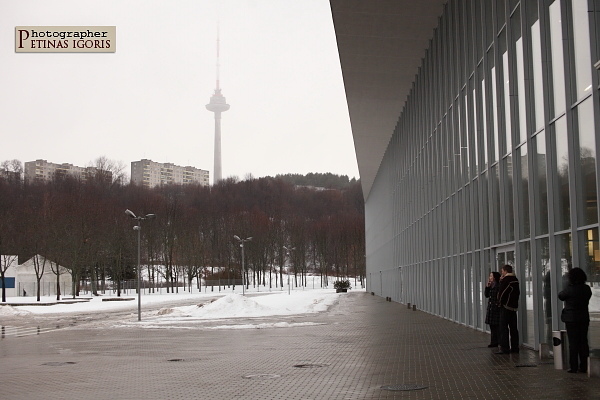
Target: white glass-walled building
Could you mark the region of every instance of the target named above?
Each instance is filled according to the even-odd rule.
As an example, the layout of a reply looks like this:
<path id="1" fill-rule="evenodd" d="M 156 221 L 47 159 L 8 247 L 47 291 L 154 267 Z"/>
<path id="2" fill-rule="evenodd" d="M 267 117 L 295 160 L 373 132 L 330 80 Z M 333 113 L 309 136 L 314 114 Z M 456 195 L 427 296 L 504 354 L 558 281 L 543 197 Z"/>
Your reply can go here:
<path id="1" fill-rule="evenodd" d="M 512 264 L 521 283 L 522 295 L 519 312 L 520 333 L 523 344 L 536 349 L 551 342 L 552 331 L 565 328 L 559 317 L 563 303 L 556 298 L 563 285 L 563 275 L 572 265 L 585 269 L 594 292 L 590 305 L 590 347 L 600 350 L 600 247 L 598 227 L 598 190 L 599 74 L 594 65 L 600 58 L 600 2 L 581 0 L 456 0 L 447 2 L 414 81 L 366 199 L 367 291 L 399 302 L 415 304 L 421 310 L 479 329 L 488 329 L 484 322 L 487 303 L 482 291 L 490 271 L 499 271 L 502 264 Z"/>

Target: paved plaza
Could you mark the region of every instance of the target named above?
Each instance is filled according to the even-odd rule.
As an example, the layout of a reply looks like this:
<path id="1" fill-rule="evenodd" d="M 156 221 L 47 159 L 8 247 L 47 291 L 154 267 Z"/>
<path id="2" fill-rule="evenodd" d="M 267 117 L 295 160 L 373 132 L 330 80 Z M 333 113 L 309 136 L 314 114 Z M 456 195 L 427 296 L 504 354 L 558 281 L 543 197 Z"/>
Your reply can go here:
<path id="1" fill-rule="evenodd" d="M 158 329 L 127 326 L 107 328 L 90 323 L 53 329 L 48 326 L 34 327 L 34 334 L 19 335 L 5 328 L 0 343 L 0 398 L 5 400 L 104 399 L 291 399 L 305 400 L 312 399 L 600 399 L 600 379 L 555 370 L 552 360 L 539 360 L 536 352 L 524 349 L 518 354 L 496 355 L 487 346 L 490 338 L 487 334 L 363 292 L 352 291 L 340 296 L 340 301 L 326 313 L 224 321 Z M 278 318 L 288 327 L 259 329 L 261 322 L 273 322 Z M 246 329 L 250 323 L 257 328 Z"/>

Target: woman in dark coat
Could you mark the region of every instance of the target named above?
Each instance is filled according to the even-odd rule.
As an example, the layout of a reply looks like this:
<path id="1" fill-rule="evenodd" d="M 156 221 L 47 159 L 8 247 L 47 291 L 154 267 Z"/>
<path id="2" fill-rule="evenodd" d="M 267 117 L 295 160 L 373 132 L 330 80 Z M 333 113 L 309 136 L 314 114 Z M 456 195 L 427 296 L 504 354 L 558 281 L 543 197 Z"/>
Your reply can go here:
<path id="1" fill-rule="evenodd" d="M 568 273 L 568 286 L 558 294 L 559 299 L 564 301 L 564 306 L 561 316 L 561 320 L 565 323 L 567 332 L 569 347 L 569 356 L 570 368 L 568 372 L 573 373 L 578 372 L 587 373 L 587 357 L 589 356 L 588 331 L 590 321 L 588 307 L 589 301 L 592 295 L 590 287 L 586 284 L 587 277 L 584 271 L 580 268 L 573 268 Z"/>
<path id="2" fill-rule="evenodd" d="M 487 347 L 494 348 L 499 346 L 499 333 L 500 311 L 498 303 L 498 291 L 499 287 L 500 273 L 495 271 L 490 273 L 484 294 L 488 301 L 485 323 L 490 326 L 491 338 L 490 343 Z"/>

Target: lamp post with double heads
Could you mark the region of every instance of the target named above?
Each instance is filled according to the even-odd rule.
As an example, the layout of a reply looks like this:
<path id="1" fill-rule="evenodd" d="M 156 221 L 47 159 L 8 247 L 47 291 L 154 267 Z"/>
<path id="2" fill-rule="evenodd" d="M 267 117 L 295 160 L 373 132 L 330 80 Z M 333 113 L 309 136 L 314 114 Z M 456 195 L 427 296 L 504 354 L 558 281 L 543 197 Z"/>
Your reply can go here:
<path id="1" fill-rule="evenodd" d="M 241 239 L 238 235 L 234 235 L 234 239 L 236 239 L 240 244 L 242 255 L 242 277 L 243 295 L 245 295 L 245 277 L 244 258 L 244 243 L 252 240 L 252 236 L 245 239 Z"/>
<path id="2" fill-rule="evenodd" d="M 137 221 L 137 225 L 132 228 L 137 231 L 138 246 L 137 263 L 137 281 L 138 303 L 138 321 L 141 321 L 141 291 L 140 280 L 141 272 L 140 268 L 141 240 L 141 220 L 150 219 L 155 218 L 155 214 L 149 214 L 137 216 L 131 211 L 128 208 L 124 213 Z"/>
<path id="3" fill-rule="evenodd" d="M 294 248 L 296 247 L 287 248 L 289 247 L 283 246 L 283 248 L 286 252 L 287 257 L 290 258 L 290 252 L 296 249 Z M 289 296 L 291 294 L 290 275 L 289 270 L 287 271 L 288 279 L 288 292 Z M 285 262 L 284 263 L 285 265 Z"/>

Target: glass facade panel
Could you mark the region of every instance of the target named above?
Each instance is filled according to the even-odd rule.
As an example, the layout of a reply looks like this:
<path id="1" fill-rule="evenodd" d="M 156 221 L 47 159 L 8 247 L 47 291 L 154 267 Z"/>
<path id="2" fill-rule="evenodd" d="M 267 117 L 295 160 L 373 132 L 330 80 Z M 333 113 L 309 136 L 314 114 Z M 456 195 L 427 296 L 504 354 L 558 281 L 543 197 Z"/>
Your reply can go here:
<path id="1" fill-rule="evenodd" d="M 589 303 L 590 323 L 588 335 L 591 349 L 600 349 L 600 256 L 600 245 L 598 228 L 583 230 L 579 233 L 581 246 L 580 253 L 580 263 L 579 267 L 585 271 L 588 278 L 588 284 L 592 290 L 592 297 Z"/>
<path id="2" fill-rule="evenodd" d="M 530 235 L 529 201 L 529 172 L 528 159 L 527 146 L 524 145 L 519 148 L 517 153 L 520 157 L 518 179 L 519 183 L 518 183 L 520 192 L 519 195 L 519 211 L 520 215 L 519 222 L 520 234 L 521 238 L 528 238 Z"/>
<path id="3" fill-rule="evenodd" d="M 492 167 L 490 174 L 490 223 L 490 227 L 492 232 L 491 241 L 492 244 L 502 243 L 503 242 L 500 236 L 501 228 L 501 223 L 500 182 L 500 167 L 496 165 Z"/>
<path id="4" fill-rule="evenodd" d="M 560 260 L 560 268 L 559 275 L 561 279 L 560 283 L 557 288 L 558 291 L 563 290 L 568 283 L 566 275 L 569 270 L 573 268 L 572 241 L 571 234 L 564 234 L 556 236 L 556 242 L 557 260 Z"/>
<path id="5" fill-rule="evenodd" d="M 540 331 L 540 342 L 545 343 L 552 343 L 552 304 L 553 300 L 552 289 L 552 261 L 550 255 L 549 238 L 545 238 L 537 241 L 539 255 L 536 257 L 539 262 L 539 266 L 537 270 L 541 280 L 542 305 L 541 303 L 543 318 L 543 328 L 541 333 Z"/>
<path id="6" fill-rule="evenodd" d="M 561 117 L 554 125 L 554 133 L 555 147 L 554 151 L 555 157 L 555 167 L 556 187 L 554 191 L 555 195 L 555 230 L 558 231 L 570 228 L 570 212 L 569 189 L 569 161 L 568 142 L 566 121 L 566 117 Z"/>
<path id="7" fill-rule="evenodd" d="M 573 27 L 573 43 L 575 71 L 575 98 L 579 99 L 583 98 L 591 93 L 592 85 L 592 73 L 591 69 L 592 65 L 590 48 L 588 0 L 571 0 L 572 7 Z"/>
<path id="8" fill-rule="evenodd" d="M 479 192 L 479 179 L 474 179 L 471 185 L 471 198 L 469 210 L 471 215 L 471 241 L 472 245 L 467 249 L 468 251 L 481 248 L 481 238 L 479 233 L 480 231 L 480 226 L 479 224 L 481 220 L 479 216 L 479 205 L 478 201 L 480 197 Z"/>
<path id="9" fill-rule="evenodd" d="M 480 225 L 481 236 L 483 240 L 482 247 L 488 247 L 490 244 L 490 222 L 491 220 L 489 210 L 490 205 L 488 201 L 489 197 L 488 193 L 489 171 L 487 171 L 480 176 L 480 209 L 479 216 L 481 221 Z"/>
<path id="10" fill-rule="evenodd" d="M 489 276 L 489 272 L 498 270 L 496 268 L 494 256 L 490 250 L 484 250 L 482 253 L 483 260 L 482 267 L 482 272 L 481 279 L 483 279 L 482 284 L 483 285 Z M 485 307 L 485 299 L 482 299 L 482 307 Z M 484 292 L 484 289 L 481 290 Z"/>
<path id="11" fill-rule="evenodd" d="M 523 342 L 531 346 L 535 346 L 535 334 L 534 325 L 535 321 L 534 310 L 534 291 L 533 268 L 531 254 L 531 247 L 529 242 L 522 242 L 520 245 L 520 260 L 519 265 L 523 272 L 523 281 L 521 290 L 525 292 L 525 306 L 520 308 L 524 309 L 523 315 L 522 334 Z"/>
<path id="12" fill-rule="evenodd" d="M 564 69 L 563 42 L 562 28 L 561 11 L 561 0 L 556 0 L 550 5 L 549 12 L 549 25 L 550 31 L 551 53 L 552 71 L 553 115 L 557 116 L 564 112 L 566 107 Z"/>
<path id="13" fill-rule="evenodd" d="M 495 0 L 483 0 L 482 3 L 484 20 L 483 27 L 485 35 L 485 39 L 484 46 L 490 43 L 492 43 L 494 34 L 493 29 L 494 24 L 493 23 L 493 8 L 495 4 Z"/>
<path id="14" fill-rule="evenodd" d="M 456 287 L 458 290 L 457 296 L 460 301 L 458 311 L 458 316 L 457 320 L 466 323 L 466 308 L 468 301 L 467 296 L 467 292 L 468 284 L 466 267 L 465 262 L 465 256 L 460 256 L 456 258 L 458 262 L 457 269 L 458 275 L 460 278 L 459 285 Z"/>
<path id="15" fill-rule="evenodd" d="M 475 60 L 478 61 L 481 57 L 483 53 L 483 28 L 482 24 L 483 20 L 482 15 L 482 4 L 481 0 L 471 0 L 471 7 L 473 15 L 473 19 L 471 21 L 474 26 L 474 30 L 475 50 L 476 48 L 475 56 Z"/>
<path id="16" fill-rule="evenodd" d="M 463 22 L 466 37 L 465 38 L 464 48 L 466 59 L 466 71 L 468 77 L 468 72 L 472 71 L 474 59 L 474 46 L 472 45 L 474 42 L 474 33 L 475 29 L 473 21 L 473 0 L 465 0 L 463 4 L 464 8 L 464 14 L 465 18 Z"/>
<path id="17" fill-rule="evenodd" d="M 527 138 L 527 115 L 525 91 L 525 79 L 524 70 L 525 66 L 523 56 L 523 42 L 520 36 L 516 43 L 516 58 L 518 93 L 517 100 L 518 98 L 519 118 L 519 143 L 524 143 Z"/>
<path id="18" fill-rule="evenodd" d="M 535 127 L 534 132 L 544 128 L 545 121 L 544 114 L 544 96 L 543 73 L 541 39 L 540 24 L 537 18 L 531 26 L 532 63 L 534 95 L 534 103 L 533 105 L 535 118 L 533 122 Z"/>
<path id="19" fill-rule="evenodd" d="M 594 119 L 593 100 L 590 98 L 580 104 L 577 108 L 578 131 L 579 147 L 579 158 L 577 168 L 577 176 L 576 180 L 578 189 L 577 198 L 579 201 L 578 213 L 579 225 L 586 226 L 598 222 L 598 210 L 596 164 L 596 135 L 594 125 Z"/>
<path id="20" fill-rule="evenodd" d="M 510 102 L 511 98 L 509 73 L 510 69 L 509 62 L 508 53 L 509 52 L 505 51 L 502 56 L 503 60 L 503 78 L 504 100 L 504 106 L 505 120 L 504 133 L 505 131 L 504 139 L 503 150 L 502 154 L 512 153 L 512 138 L 511 115 L 511 107 Z"/>
<path id="21" fill-rule="evenodd" d="M 473 255 L 474 286 L 474 326 L 480 329 L 484 329 L 484 321 L 486 315 L 482 314 L 483 310 L 483 296 L 484 298 L 483 289 L 484 284 L 482 276 L 488 276 L 489 272 L 486 274 L 488 275 L 482 274 L 483 264 L 480 262 L 481 258 L 481 253 L 476 251 Z"/>
<path id="22" fill-rule="evenodd" d="M 501 225 L 500 183 L 500 173 L 499 166 L 497 165 L 491 168 L 490 175 L 490 223 L 492 244 L 501 243 L 500 231 Z"/>
<path id="23" fill-rule="evenodd" d="M 515 131 L 512 136 L 517 145 L 525 141 L 527 136 L 526 125 L 525 87 L 523 43 L 521 31 L 521 14 L 520 7 L 515 8 L 511 6 L 509 12 L 515 10 L 510 18 L 511 38 L 512 42 L 511 49 L 513 56 L 514 64 L 514 70 L 510 72 L 517 75 L 512 77 L 516 85 L 513 85 L 513 95 L 516 102 L 514 105 L 518 111 L 517 115 L 513 116 L 516 122 L 512 127 Z"/>
<path id="24" fill-rule="evenodd" d="M 573 246 L 571 234 L 564 234 L 560 235 L 557 235 L 555 241 L 555 253 L 556 255 L 554 259 L 557 260 L 557 270 L 552 274 L 557 274 L 552 278 L 556 279 L 556 287 L 553 298 L 557 298 L 559 292 L 564 289 L 568 284 L 567 272 L 573 268 L 573 259 L 572 255 L 573 251 L 572 245 Z M 561 301 L 557 301 L 556 310 L 562 310 L 563 305 Z M 557 321 L 560 325 L 561 329 L 565 329 L 562 321 Z"/>
<path id="25" fill-rule="evenodd" d="M 511 247 L 511 249 L 503 249 L 498 251 L 496 255 L 496 266 L 494 270 L 500 272 L 504 265 L 508 265 L 512 266 L 516 268 L 515 264 L 514 251 Z"/>
<path id="26" fill-rule="evenodd" d="M 497 264 L 495 269 L 496 271 L 500 271 L 503 265 L 507 264 L 506 263 L 505 257 L 505 253 L 499 253 L 497 257 Z"/>
<path id="27" fill-rule="evenodd" d="M 483 162 L 481 163 L 482 167 L 482 171 L 488 168 L 488 161 L 489 157 L 488 146 L 487 118 L 487 105 L 485 85 L 486 83 L 485 79 L 481 79 L 481 90 L 480 94 L 481 98 L 481 101 L 475 104 L 481 104 L 481 112 L 477 115 L 481 115 L 481 135 L 480 135 L 482 143 Z"/>
<path id="28" fill-rule="evenodd" d="M 535 153 L 534 163 L 536 170 L 535 181 L 536 179 L 536 203 L 537 207 L 536 218 L 537 234 L 548 234 L 548 197 L 546 165 L 546 142 L 544 134 L 544 130 L 534 137 L 535 143 L 536 155 Z"/>
<path id="29" fill-rule="evenodd" d="M 471 128 L 472 136 L 471 143 L 473 143 L 473 176 L 476 177 L 479 172 L 480 158 L 479 149 L 482 147 L 479 144 L 481 140 L 481 130 L 477 124 L 477 104 L 479 104 L 475 90 L 473 88 L 471 106 L 473 110 L 473 124 Z"/>
<path id="30" fill-rule="evenodd" d="M 492 119 L 493 117 L 492 126 L 493 131 L 490 138 L 492 142 L 491 147 L 493 149 L 492 153 L 491 164 L 499 160 L 500 149 L 499 142 L 499 128 L 498 113 L 497 104 L 496 73 L 496 68 L 492 66 L 491 71 L 491 99 Z"/>
<path id="31" fill-rule="evenodd" d="M 504 222 L 503 229 L 503 242 L 514 241 L 514 206 L 513 195 L 514 191 L 513 186 L 513 169 L 512 156 L 509 155 L 501 161 L 501 163 L 503 170 L 502 174 L 503 176 L 503 183 L 502 187 L 504 195 L 504 206 L 502 209 L 504 215 L 503 222 Z"/>
<path id="32" fill-rule="evenodd" d="M 471 163 L 472 157 L 471 155 L 472 139 L 473 134 L 471 130 L 471 126 L 469 120 L 469 107 L 468 96 L 466 93 L 464 96 L 464 102 L 462 107 L 461 118 L 461 126 L 463 130 L 463 140 L 461 148 L 461 157 L 465 165 L 465 179 L 467 182 L 474 177 L 474 169 Z"/>
<path id="33" fill-rule="evenodd" d="M 444 117 L 442 121 L 440 132 L 441 138 L 441 160 L 443 169 L 442 172 L 443 181 L 442 182 L 442 196 L 441 201 L 445 200 L 449 195 L 451 191 L 452 181 L 452 171 L 453 167 L 449 149 L 449 142 L 450 138 L 447 129 L 447 117 Z"/>
<path id="34" fill-rule="evenodd" d="M 505 14 L 506 0 L 496 0 L 495 2 L 496 8 L 495 13 L 496 11 L 496 17 L 498 30 L 501 30 L 506 21 Z"/>
<path id="35" fill-rule="evenodd" d="M 472 226 L 473 222 L 472 213 L 472 196 L 473 184 L 471 183 L 466 186 L 464 193 L 464 223 L 465 230 L 464 235 L 465 235 L 463 252 L 467 252 L 474 248 L 473 241 Z"/>
<path id="36" fill-rule="evenodd" d="M 473 266 L 473 254 L 466 254 L 466 273 L 467 279 L 466 284 L 467 292 L 467 306 L 466 310 L 467 314 L 466 322 L 467 326 L 476 327 L 474 320 L 474 315 L 475 315 L 473 307 L 475 303 L 475 284 L 474 286 L 475 278 L 475 274 Z"/>

